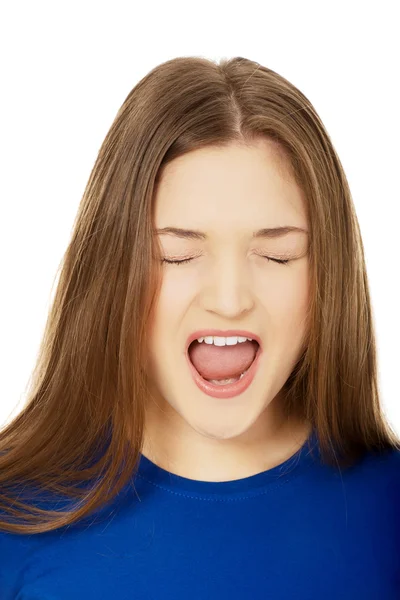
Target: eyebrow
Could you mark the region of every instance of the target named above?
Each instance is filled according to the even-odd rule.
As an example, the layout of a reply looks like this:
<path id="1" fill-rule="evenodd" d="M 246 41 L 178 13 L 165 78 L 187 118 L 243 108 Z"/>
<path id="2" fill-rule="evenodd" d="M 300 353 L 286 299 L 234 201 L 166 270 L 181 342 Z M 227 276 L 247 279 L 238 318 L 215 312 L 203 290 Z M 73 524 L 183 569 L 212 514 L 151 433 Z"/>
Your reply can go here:
<path id="1" fill-rule="evenodd" d="M 289 233 L 297 233 L 301 232 L 306 234 L 309 232 L 303 228 L 292 226 L 280 226 L 282 227 L 268 228 L 264 228 L 257 231 L 254 231 L 252 235 L 253 239 L 261 239 L 266 238 L 268 239 L 281 237 Z M 200 240 L 207 240 L 208 238 L 207 234 L 198 230 L 192 230 L 173 227 L 164 227 L 155 231 L 156 234 L 163 234 L 172 235 L 183 239 Z"/>

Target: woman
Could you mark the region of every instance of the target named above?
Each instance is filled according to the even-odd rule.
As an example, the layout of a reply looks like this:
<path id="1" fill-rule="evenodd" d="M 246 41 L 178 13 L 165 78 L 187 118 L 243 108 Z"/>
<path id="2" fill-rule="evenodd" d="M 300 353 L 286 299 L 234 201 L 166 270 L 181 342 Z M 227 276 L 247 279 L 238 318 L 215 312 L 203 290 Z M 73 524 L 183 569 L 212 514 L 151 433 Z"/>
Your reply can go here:
<path id="1" fill-rule="evenodd" d="M 199 598 L 398 599 L 400 592 L 399 486 L 400 441 L 385 419 L 378 392 L 375 336 L 361 235 L 345 174 L 327 133 L 309 100 L 283 77 L 259 64 L 240 57 L 216 62 L 191 57 L 173 59 L 152 70 L 128 95 L 104 141 L 83 196 L 46 327 L 26 407 L 0 434 L 0 598 Z"/>

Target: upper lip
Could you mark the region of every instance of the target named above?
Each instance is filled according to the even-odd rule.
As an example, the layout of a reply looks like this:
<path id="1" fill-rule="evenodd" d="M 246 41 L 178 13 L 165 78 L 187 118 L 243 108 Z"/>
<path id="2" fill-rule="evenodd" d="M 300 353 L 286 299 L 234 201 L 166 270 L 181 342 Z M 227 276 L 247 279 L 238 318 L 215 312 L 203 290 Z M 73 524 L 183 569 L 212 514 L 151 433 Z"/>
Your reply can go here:
<path id="1" fill-rule="evenodd" d="M 261 339 L 258 335 L 250 331 L 234 329 L 230 330 L 206 329 L 201 329 L 203 330 L 198 330 L 190 334 L 187 339 L 186 346 L 186 350 L 193 341 L 201 337 L 210 336 L 228 337 L 233 336 L 237 336 L 249 338 L 258 342 L 261 350 L 262 344 Z"/>

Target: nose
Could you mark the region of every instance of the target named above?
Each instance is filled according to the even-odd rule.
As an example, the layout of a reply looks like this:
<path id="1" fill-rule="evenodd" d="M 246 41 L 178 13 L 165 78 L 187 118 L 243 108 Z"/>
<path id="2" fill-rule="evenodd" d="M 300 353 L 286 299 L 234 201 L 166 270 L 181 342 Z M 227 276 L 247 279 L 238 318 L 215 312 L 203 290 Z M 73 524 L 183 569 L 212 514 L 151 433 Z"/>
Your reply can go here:
<path id="1" fill-rule="evenodd" d="M 202 297 L 202 301 L 203 307 L 206 311 L 216 313 L 228 319 L 240 318 L 242 315 L 252 310 L 255 304 L 255 299 L 252 281 L 252 273 L 245 261 L 240 261 L 231 257 L 219 260 L 214 263 L 204 282 Z"/>

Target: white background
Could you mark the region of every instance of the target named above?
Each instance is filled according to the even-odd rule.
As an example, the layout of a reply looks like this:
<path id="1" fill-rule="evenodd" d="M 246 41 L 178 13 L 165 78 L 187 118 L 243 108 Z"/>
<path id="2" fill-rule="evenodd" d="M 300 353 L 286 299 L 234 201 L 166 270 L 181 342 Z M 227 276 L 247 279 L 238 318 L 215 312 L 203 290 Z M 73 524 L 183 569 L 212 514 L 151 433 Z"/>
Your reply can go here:
<path id="1" fill-rule="evenodd" d="M 400 52 L 398 2 L 337 1 L 327 2 L 270 1 L 178 3 L 174 2 L 108 2 L 40 2 L 8 0 L 0 6 L 1 93 L 0 98 L 0 203 L 0 293 L 0 428 L 19 412 L 25 399 L 25 391 L 35 360 L 56 281 L 56 272 L 72 233 L 72 224 L 98 150 L 118 110 L 131 89 L 154 66 L 172 57 L 194 55 L 213 59 L 241 56 L 260 62 L 288 79 L 310 99 L 325 124 L 342 162 L 350 184 L 364 242 L 378 346 L 379 380 L 383 407 L 393 428 L 400 433 L 399 352 L 400 323 L 399 312 L 399 218 L 400 214 L 399 169 L 400 106 L 399 63 Z"/>

